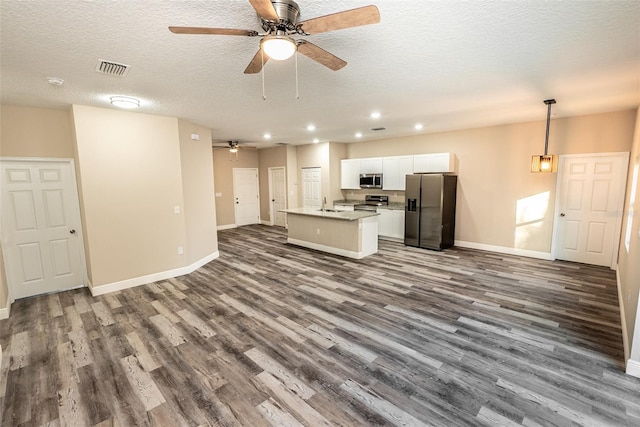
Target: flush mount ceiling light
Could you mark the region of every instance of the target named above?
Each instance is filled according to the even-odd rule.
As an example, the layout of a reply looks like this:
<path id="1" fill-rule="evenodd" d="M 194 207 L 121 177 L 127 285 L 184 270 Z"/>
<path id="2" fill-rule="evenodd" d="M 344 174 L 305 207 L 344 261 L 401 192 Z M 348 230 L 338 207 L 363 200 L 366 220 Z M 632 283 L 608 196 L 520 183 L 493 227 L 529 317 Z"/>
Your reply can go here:
<path id="1" fill-rule="evenodd" d="M 293 56 L 297 49 L 297 44 L 291 37 L 279 35 L 275 35 L 273 36 L 266 36 L 261 41 L 261 46 L 264 52 L 270 59 L 277 60 L 285 60 Z"/>
<path id="2" fill-rule="evenodd" d="M 379 119 L 381 117 L 381 113 L 376 111 L 370 114 L 370 117 L 373 119 Z"/>
<path id="3" fill-rule="evenodd" d="M 544 154 L 542 155 L 536 155 L 532 156 L 531 165 L 531 173 L 549 173 L 557 171 L 557 156 L 548 154 L 549 131 L 550 127 L 551 105 L 556 103 L 556 99 L 549 99 L 544 101 L 548 108 L 547 113 L 546 132 Z"/>
<path id="4" fill-rule="evenodd" d="M 356 132 L 355 135 L 356 138 L 360 138 L 362 137 L 362 133 L 360 132 Z"/>
<path id="5" fill-rule="evenodd" d="M 264 139 L 271 139 L 271 135 L 270 133 L 266 133 L 263 135 Z"/>
<path id="6" fill-rule="evenodd" d="M 110 99 L 111 104 L 117 107 L 122 108 L 129 109 L 140 108 L 140 101 L 136 98 L 124 96 L 111 96 Z"/>
<path id="7" fill-rule="evenodd" d="M 319 139 L 318 138 L 314 138 L 313 141 L 314 145 L 315 144 L 319 143 Z"/>
<path id="8" fill-rule="evenodd" d="M 62 86 L 64 82 L 64 80 L 60 78 L 56 77 L 47 77 L 47 80 L 49 84 L 56 86 Z"/>
<path id="9" fill-rule="evenodd" d="M 315 125 L 311 124 L 310 123 L 307 127 L 307 130 L 310 131 L 314 131 L 316 129 Z"/>
<path id="10" fill-rule="evenodd" d="M 417 124 L 415 124 L 414 127 L 415 130 L 419 130 L 423 129 L 423 125 L 419 123 Z"/>

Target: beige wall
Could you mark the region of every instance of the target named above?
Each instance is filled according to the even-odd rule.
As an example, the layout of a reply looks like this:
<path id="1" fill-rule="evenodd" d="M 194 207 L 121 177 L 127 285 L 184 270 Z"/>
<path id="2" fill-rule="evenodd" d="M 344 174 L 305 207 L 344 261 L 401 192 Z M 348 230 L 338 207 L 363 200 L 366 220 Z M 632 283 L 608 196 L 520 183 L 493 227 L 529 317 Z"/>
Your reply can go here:
<path id="1" fill-rule="evenodd" d="M 287 167 L 287 147 L 283 146 L 278 146 L 258 150 L 259 164 L 259 180 L 260 186 L 259 191 L 261 196 L 260 199 L 260 215 L 262 221 L 271 222 L 270 213 L 269 184 L 269 167 Z M 285 168 L 285 174 L 287 172 Z"/>
<path id="2" fill-rule="evenodd" d="M 635 167 L 640 168 L 640 109 L 637 110 L 636 117 L 635 132 L 633 146 L 631 153 L 626 197 L 623 222 L 621 243 L 619 252 L 618 277 L 620 285 L 621 305 L 621 313 L 624 317 L 623 321 L 626 323 L 627 331 L 626 339 L 631 348 L 631 360 L 640 366 L 640 307 L 638 303 L 640 288 L 640 182 L 638 182 L 635 193 L 631 194 L 631 186 Z M 629 221 L 631 221 L 631 236 L 628 252 L 625 243 L 625 237 Z M 631 212 L 630 210 L 632 198 L 636 198 Z"/>
<path id="3" fill-rule="evenodd" d="M 328 202 L 331 200 L 328 206 L 333 206 L 333 201 L 342 199 L 343 197 L 341 189 L 341 160 L 347 158 L 347 144 L 331 142 L 329 146 L 329 157 L 330 155 L 329 164 L 330 170 L 329 174 L 330 178 L 330 191 L 327 198 Z"/>
<path id="4" fill-rule="evenodd" d="M 288 208 L 298 207 L 298 173 L 297 150 L 295 146 L 287 146 L 287 188 L 288 192 L 287 203 Z"/>
<path id="5" fill-rule="evenodd" d="M 185 226 L 186 240 L 185 254 L 188 266 L 218 251 L 215 204 L 211 139 L 211 130 L 182 120 L 178 121 L 180 144 L 180 153 Z M 190 139 L 192 134 L 199 134 L 199 140 Z"/>
<path id="6" fill-rule="evenodd" d="M 234 189 L 233 191 L 233 168 L 259 168 L 258 150 L 242 146 L 237 154 L 230 153 L 228 149 L 214 149 L 213 153 L 214 175 L 215 188 L 216 198 L 215 197 L 217 226 L 235 225 Z M 266 195 L 261 192 L 259 198 L 268 197 L 268 191 Z M 216 195 L 221 193 L 221 197 Z"/>
<path id="7" fill-rule="evenodd" d="M 550 253 L 555 199 L 556 174 L 530 174 L 530 157 L 535 154 L 541 154 L 544 148 L 545 120 L 539 121 L 382 140 L 353 143 L 347 146 L 348 158 L 354 158 L 444 152 L 453 152 L 457 157 L 459 178 L 456 223 L 456 240 L 461 241 L 545 253 Z M 554 154 L 631 151 L 636 111 L 632 110 L 603 114 L 556 119 L 551 120 L 549 151 Z M 537 196 L 548 200 L 548 206 L 544 215 L 534 222 L 521 223 L 519 214 L 529 199 Z"/>
<path id="8" fill-rule="evenodd" d="M 69 109 L 59 110 L 2 105 L 0 109 L 0 156 L 7 157 L 41 157 L 74 158 L 74 151 L 72 133 L 72 121 Z"/>
<path id="9" fill-rule="evenodd" d="M 175 269 L 187 265 L 184 255 L 178 255 L 176 248 L 187 245 L 184 214 L 174 214 L 174 207 L 179 206 L 182 213 L 184 208 L 182 185 L 178 120 L 174 118 L 73 105 L 79 171 L 81 176 L 82 211 L 85 228 L 85 239 L 90 250 L 86 259 L 91 269 L 90 281 L 94 287 Z"/>

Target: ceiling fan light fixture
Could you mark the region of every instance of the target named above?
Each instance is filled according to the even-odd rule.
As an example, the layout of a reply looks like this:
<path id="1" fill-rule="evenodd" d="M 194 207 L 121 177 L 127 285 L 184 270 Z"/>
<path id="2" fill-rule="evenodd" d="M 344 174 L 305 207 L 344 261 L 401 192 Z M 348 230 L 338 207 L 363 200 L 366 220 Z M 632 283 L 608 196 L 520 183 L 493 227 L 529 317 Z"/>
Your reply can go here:
<path id="1" fill-rule="evenodd" d="M 140 108 L 140 101 L 136 98 L 124 96 L 110 96 L 110 103 L 115 106 L 121 108 L 129 109 Z"/>
<path id="2" fill-rule="evenodd" d="M 277 60 L 285 60 L 293 56 L 297 49 L 297 44 L 293 38 L 286 36 L 276 35 L 274 36 L 266 36 L 261 41 L 261 46 L 264 52 L 270 59 Z"/>

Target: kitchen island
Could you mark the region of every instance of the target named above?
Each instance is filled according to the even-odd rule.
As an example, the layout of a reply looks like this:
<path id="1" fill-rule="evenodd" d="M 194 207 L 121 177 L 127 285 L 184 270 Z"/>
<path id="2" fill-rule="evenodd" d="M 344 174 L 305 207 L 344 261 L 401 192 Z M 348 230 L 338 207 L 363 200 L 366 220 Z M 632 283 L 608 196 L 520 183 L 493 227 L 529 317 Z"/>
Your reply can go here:
<path id="1" fill-rule="evenodd" d="M 287 242 L 295 245 L 326 252 L 350 258 L 360 259 L 378 252 L 378 213 L 370 211 L 344 211 L 322 210 L 318 208 L 295 208 L 280 211 L 287 213 L 288 233 Z"/>

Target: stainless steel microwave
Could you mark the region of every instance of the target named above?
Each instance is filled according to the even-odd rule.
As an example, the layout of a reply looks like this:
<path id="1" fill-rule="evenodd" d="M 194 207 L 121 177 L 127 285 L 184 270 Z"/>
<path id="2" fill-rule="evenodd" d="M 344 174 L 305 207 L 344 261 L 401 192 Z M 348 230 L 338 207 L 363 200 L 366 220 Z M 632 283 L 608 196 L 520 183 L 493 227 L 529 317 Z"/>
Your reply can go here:
<path id="1" fill-rule="evenodd" d="M 359 182 L 360 184 L 360 188 L 375 188 L 382 189 L 382 174 L 360 174 Z"/>

